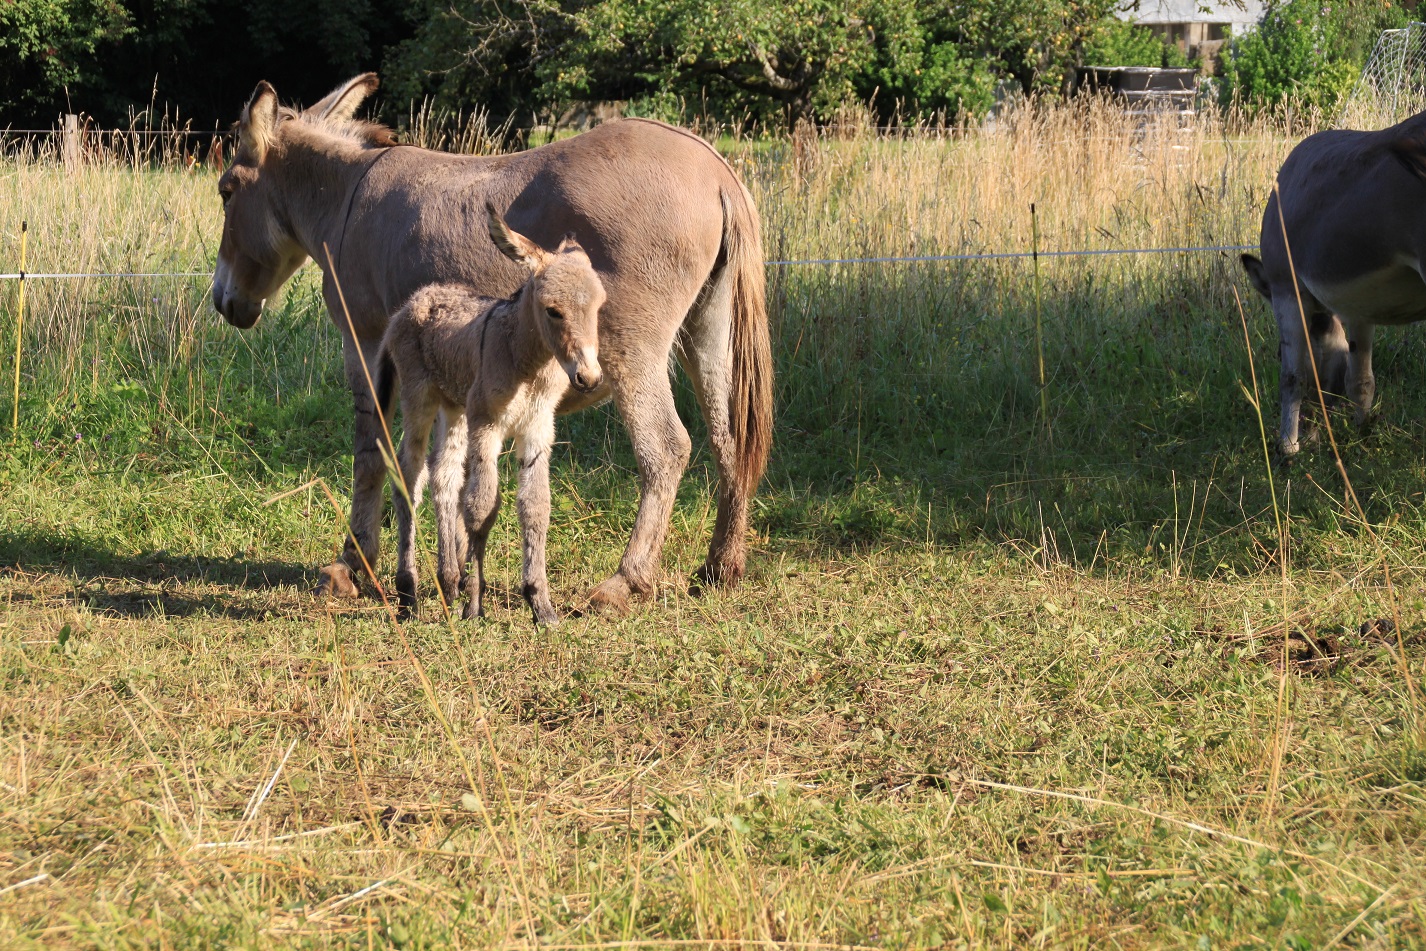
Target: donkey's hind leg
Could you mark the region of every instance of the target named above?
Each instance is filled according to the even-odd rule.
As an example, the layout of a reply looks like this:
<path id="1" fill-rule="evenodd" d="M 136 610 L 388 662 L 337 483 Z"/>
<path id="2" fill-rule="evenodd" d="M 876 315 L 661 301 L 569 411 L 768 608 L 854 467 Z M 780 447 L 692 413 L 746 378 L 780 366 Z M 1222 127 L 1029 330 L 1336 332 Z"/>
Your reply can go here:
<path id="1" fill-rule="evenodd" d="M 587 597 L 592 608 L 624 611 L 631 594 L 648 594 L 654 587 L 679 481 L 688 463 L 692 443 L 675 407 L 667 366 L 672 331 L 669 337 L 622 349 L 618 362 L 604 360 L 603 354 L 618 349 L 601 345 L 601 363 L 633 444 L 641 479 L 641 495 L 633 531 L 617 572 L 596 586 Z"/>
<path id="2" fill-rule="evenodd" d="M 731 293 L 729 281 L 721 280 L 710 286 L 707 294 L 695 305 L 681 331 L 677 350 L 681 364 L 690 377 L 706 423 L 718 476 L 717 514 L 707 558 L 698 575 L 698 582 L 731 587 L 741 579 L 745 566 L 749 494 L 743 490 L 738 474 L 736 445 L 731 427 L 730 412 L 732 390 Z"/>
<path id="3" fill-rule="evenodd" d="M 432 451 L 430 463 L 432 496 L 436 513 L 438 540 L 438 582 L 445 607 L 448 611 L 459 596 L 463 572 L 468 556 L 468 532 L 461 508 L 461 491 L 464 485 L 467 450 L 467 427 L 464 411 L 447 405 L 441 410 L 442 422 L 438 439 Z"/>
<path id="4" fill-rule="evenodd" d="M 396 585 L 400 617 L 407 618 L 415 611 L 418 601 L 417 593 L 418 575 L 414 522 L 414 510 L 420 503 L 427 475 L 426 449 L 438 406 L 428 392 L 403 393 L 403 436 L 398 454 L 399 483 L 393 484 L 393 504 L 398 524 L 398 566 Z"/>

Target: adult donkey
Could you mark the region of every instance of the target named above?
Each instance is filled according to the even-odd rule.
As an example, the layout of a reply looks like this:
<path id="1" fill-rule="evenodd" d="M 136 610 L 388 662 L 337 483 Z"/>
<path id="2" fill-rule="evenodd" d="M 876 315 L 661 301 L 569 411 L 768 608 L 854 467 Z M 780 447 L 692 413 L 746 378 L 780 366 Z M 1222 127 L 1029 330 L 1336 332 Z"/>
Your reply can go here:
<path id="1" fill-rule="evenodd" d="M 1293 149 L 1278 173 L 1276 190 L 1269 198 L 1261 226 L 1261 259 L 1245 254 L 1241 259 L 1252 285 L 1271 303 L 1280 333 L 1281 453 L 1297 453 L 1303 397 L 1315 395 L 1318 382 L 1326 393 L 1345 393 L 1355 404 L 1355 423 L 1365 429 L 1376 392 L 1371 360 L 1374 325 L 1400 325 L 1426 319 L 1426 143 L 1426 112 L 1385 130 L 1371 132 L 1336 130 L 1313 134 Z"/>
<path id="2" fill-rule="evenodd" d="M 771 440 L 772 372 L 759 222 L 751 197 L 726 161 L 698 136 L 660 123 L 633 119 L 607 123 L 581 135 L 523 153 L 493 157 L 457 156 L 396 144 L 389 129 L 352 118 L 379 83 L 374 73 L 351 79 L 304 112 L 282 107 L 272 86 L 259 82 L 237 125 L 238 151 L 218 185 L 226 211 L 213 288 L 214 307 L 237 328 L 252 327 L 267 299 L 310 257 L 324 269 L 323 292 L 330 316 L 342 334 L 345 369 L 355 405 L 354 475 L 349 534 L 340 563 L 324 568 L 321 591 L 352 596 L 364 562 L 376 566 L 385 476 L 376 406 L 389 415 L 392 394 L 369 391 L 387 321 L 418 287 L 437 282 L 459 282 L 493 298 L 510 296 L 528 276 L 486 238 L 486 202 L 504 211 L 510 226 L 550 249 L 569 231 L 578 234 L 609 295 L 598 320 L 604 383 L 590 393 L 571 392 L 558 409 L 569 413 L 612 396 L 631 437 L 641 477 L 641 497 L 633 532 L 617 572 L 590 592 L 591 605 L 619 608 L 654 585 L 679 479 L 689 459 L 691 441 L 675 410 L 669 375 L 671 351 L 689 373 L 708 428 L 719 481 L 716 524 L 701 579 L 714 584 L 735 585 L 744 571 L 749 500 L 764 470 Z"/>

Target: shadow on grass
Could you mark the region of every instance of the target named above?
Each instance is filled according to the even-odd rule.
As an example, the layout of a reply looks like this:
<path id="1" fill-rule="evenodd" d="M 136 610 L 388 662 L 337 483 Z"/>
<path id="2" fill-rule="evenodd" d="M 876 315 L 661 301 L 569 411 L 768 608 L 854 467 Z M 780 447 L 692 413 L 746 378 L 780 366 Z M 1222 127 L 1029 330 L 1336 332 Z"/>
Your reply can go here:
<path id="1" fill-rule="evenodd" d="M 304 566 L 274 561 L 248 561 L 238 558 L 205 558 L 162 551 L 126 556 L 104 548 L 75 535 L 20 530 L 0 534 L 0 576 L 20 577 L 32 573 L 50 573 L 74 579 L 81 586 L 64 591 L 12 591 L 10 596 L 16 600 L 58 600 L 86 604 L 95 612 L 124 617 L 183 617 L 207 615 L 246 620 L 263 618 L 271 609 L 243 604 L 221 591 L 202 593 L 169 590 L 167 586 L 178 584 L 201 584 L 229 590 L 265 591 L 285 586 L 308 587 L 313 573 Z"/>

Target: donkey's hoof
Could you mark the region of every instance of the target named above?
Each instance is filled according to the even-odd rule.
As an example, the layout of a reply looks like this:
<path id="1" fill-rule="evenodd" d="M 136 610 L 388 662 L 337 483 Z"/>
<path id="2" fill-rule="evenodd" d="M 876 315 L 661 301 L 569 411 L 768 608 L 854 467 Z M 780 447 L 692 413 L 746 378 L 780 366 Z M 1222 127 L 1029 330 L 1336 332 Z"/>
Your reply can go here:
<path id="1" fill-rule="evenodd" d="M 538 608 L 532 607 L 532 614 L 535 625 L 545 627 L 555 627 L 561 622 L 561 615 L 552 607 Z"/>
<path id="2" fill-rule="evenodd" d="M 605 613 L 622 614 L 628 611 L 631 589 L 623 578 L 617 574 L 604 580 L 589 593 L 586 599 L 590 613 Z"/>
<path id="3" fill-rule="evenodd" d="M 716 564 L 708 561 L 695 572 L 690 582 L 689 591 L 693 596 L 699 596 L 705 589 L 712 588 L 731 589 L 737 587 L 743 577 L 744 569 L 743 564 Z"/>
<path id="4" fill-rule="evenodd" d="M 361 594 L 351 570 L 344 563 L 335 563 L 319 570 L 319 582 L 314 592 L 314 597 L 357 598 Z"/>

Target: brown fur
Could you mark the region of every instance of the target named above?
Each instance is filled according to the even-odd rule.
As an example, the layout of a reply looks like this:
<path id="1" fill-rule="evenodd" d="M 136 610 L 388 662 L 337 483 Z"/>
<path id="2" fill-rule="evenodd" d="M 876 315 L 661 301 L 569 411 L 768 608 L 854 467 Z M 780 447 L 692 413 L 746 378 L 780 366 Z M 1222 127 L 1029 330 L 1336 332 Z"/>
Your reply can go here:
<path id="1" fill-rule="evenodd" d="M 666 361 L 674 346 L 699 396 L 719 472 L 718 518 L 702 575 L 720 583 L 734 583 L 744 571 L 748 502 L 765 466 L 771 440 L 772 370 L 756 210 L 746 190 L 716 151 L 692 134 L 647 120 L 621 120 L 529 152 L 493 157 L 456 156 L 385 145 L 379 129 L 351 124 L 356 107 L 377 86 L 374 74 L 353 79 L 303 113 L 281 113 L 270 86 L 260 84 L 241 122 L 238 153 L 219 185 L 229 198 L 214 287 L 214 306 L 237 326 L 251 326 L 268 297 L 310 256 L 322 266 L 328 310 L 344 337 L 344 353 L 356 407 L 352 532 L 342 562 L 351 569 L 376 560 L 384 467 L 378 447 L 377 396 L 367 387 L 361 361 L 374 365 L 388 318 L 419 286 L 456 281 L 494 298 L 508 296 L 525 277 L 482 236 L 481 202 L 502 206 L 511 225 L 544 247 L 554 247 L 565 232 L 578 233 L 609 294 L 599 324 L 599 347 L 607 384 L 592 394 L 568 394 L 559 410 L 568 413 L 611 395 L 626 423 L 639 466 L 642 494 L 634 529 L 618 571 L 590 593 L 592 603 L 620 607 L 630 595 L 653 590 L 678 482 L 692 447 L 674 408 Z"/>

